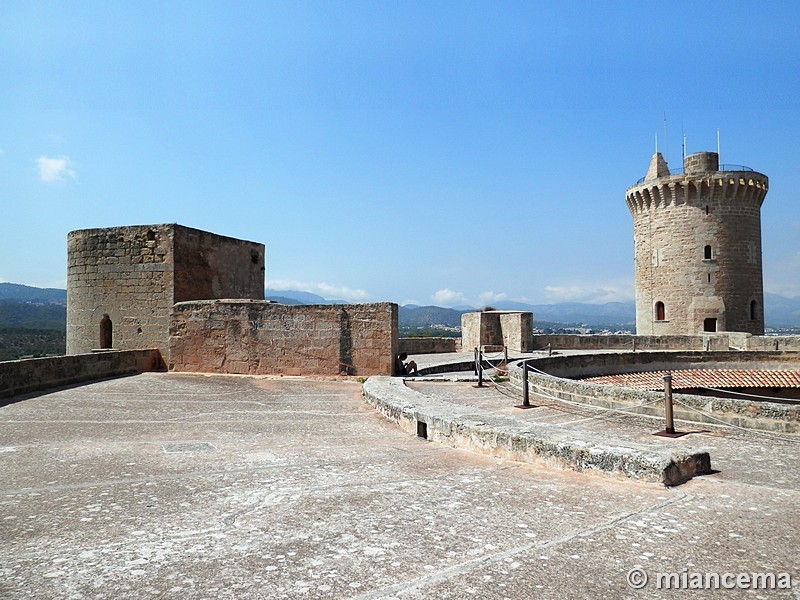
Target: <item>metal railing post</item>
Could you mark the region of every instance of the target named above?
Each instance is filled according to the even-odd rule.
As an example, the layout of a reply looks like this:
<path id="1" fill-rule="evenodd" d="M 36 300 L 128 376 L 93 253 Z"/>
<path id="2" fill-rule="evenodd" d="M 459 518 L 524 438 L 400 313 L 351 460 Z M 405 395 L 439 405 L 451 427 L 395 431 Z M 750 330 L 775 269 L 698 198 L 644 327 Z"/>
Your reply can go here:
<path id="1" fill-rule="evenodd" d="M 523 362 L 523 407 L 530 407 L 529 395 L 528 374 L 528 366 L 527 362 Z"/>
<path id="2" fill-rule="evenodd" d="M 668 373 L 663 377 L 665 386 L 665 417 L 666 421 L 665 432 L 669 434 L 674 434 L 675 432 L 673 416 L 672 389 L 672 376 Z"/>

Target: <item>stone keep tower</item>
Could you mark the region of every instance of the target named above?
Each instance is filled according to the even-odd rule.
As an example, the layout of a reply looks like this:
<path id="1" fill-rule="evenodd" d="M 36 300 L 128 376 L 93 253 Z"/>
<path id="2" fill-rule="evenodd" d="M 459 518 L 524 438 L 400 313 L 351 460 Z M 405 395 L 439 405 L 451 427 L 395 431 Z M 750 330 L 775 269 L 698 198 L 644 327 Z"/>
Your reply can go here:
<path id="1" fill-rule="evenodd" d="M 635 255 L 636 325 L 637 335 L 697 335 L 704 332 L 733 331 L 764 335 L 760 209 L 768 189 L 768 177 L 746 167 L 719 165 L 718 153 L 704 152 L 685 156 L 683 172 L 671 173 L 661 153 L 654 154 L 645 177 L 626 191 L 626 201 L 633 218 Z"/>
<path id="2" fill-rule="evenodd" d="M 112 348 L 120 350 L 158 348 L 164 359 L 168 358 L 170 317 L 175 303 L 192 300 L 210 300 L 228 298 L 264 300 L 265 248 L 263 244 L 240 240 L 174 224 L 145 225 L 71 231 L 68 235 L 67 324 L 66 346 L 67 354 L 85 353 L 95 349 Z"/>

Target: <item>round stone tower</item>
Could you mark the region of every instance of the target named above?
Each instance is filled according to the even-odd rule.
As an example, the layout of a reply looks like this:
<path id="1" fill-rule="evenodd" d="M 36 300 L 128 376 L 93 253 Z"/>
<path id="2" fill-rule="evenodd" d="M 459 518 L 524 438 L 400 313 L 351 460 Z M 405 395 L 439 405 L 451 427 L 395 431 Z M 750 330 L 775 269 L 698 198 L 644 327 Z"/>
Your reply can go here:
<path id="1" fill-rule="evenodd" d="M 626 191 L 626 202 L 633 217 L 635 253 L 636 323 L 637 335 L 697 335 L 704 332 L 733 331 L 764 335 L 760 209 L 768 189 L 768 177 L 744 166 L 720 165 L 718 153 L 703 152 L 685 156 L 683 172 L 671 173 L 662 155 L 654 154 L 645 177 Z"/>

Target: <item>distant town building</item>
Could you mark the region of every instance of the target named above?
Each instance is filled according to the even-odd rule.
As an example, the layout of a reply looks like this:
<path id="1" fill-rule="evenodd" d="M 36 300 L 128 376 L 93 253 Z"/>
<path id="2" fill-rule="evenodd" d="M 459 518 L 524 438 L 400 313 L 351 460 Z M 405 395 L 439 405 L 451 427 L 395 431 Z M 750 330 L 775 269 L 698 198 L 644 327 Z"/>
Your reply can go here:
<path id="1" fill-rule="evenodd" d="M 686 155 L 682 171 L 671 172 L 660 152 L 653 155 L 645 177 L 626 191 L 626 201 L 633 218 L 635 251 L 636 319 L 637 335 L 695 335 L 707 332 L 730 331 L 764 335 L 764 322 L 760 209 L 768 189 L 768 177 L 743 166 L 719 165 L 719 155 L 713 151 Z"/>

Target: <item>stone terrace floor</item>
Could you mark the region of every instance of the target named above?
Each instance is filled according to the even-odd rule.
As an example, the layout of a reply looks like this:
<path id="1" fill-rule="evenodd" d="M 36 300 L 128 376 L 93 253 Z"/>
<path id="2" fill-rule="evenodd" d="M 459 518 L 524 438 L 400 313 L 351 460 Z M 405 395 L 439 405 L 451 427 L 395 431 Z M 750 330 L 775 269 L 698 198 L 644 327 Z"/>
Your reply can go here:
<path id="1" fill-rule="evenodd" d="M 721 471 L 674 488 L 532 466 L 458 451 L 408 435 L 373 411 L 360 396 L 360 385 L 352 380 L 229 377 L 171 374 L 143 374 L 33 395 L 0 409 L 0 598 L 438 598 L 658 598 L 668 594 L 693 598 L 751 598 L 798 597 L 800 569 L 800 447 L 797 442 L 749 434 L 709 433 L 707 443 L 725 442 L 723 452 L 712 453 L 712 466 Z M 655 589 L 656 572 L 790 572 L 795 578 L 795 591 L 667 591 Z M 509 398 L 495 389 L 477 390 L 470 384 L 416 383 L 444 401 L 470 401 L 508 411 Z M 640 591 L 628 586 L 625 575 L 633 568 L 642 568 L 652 581 Z M 585 415 L 569 416 L 577 428 Z"/>

